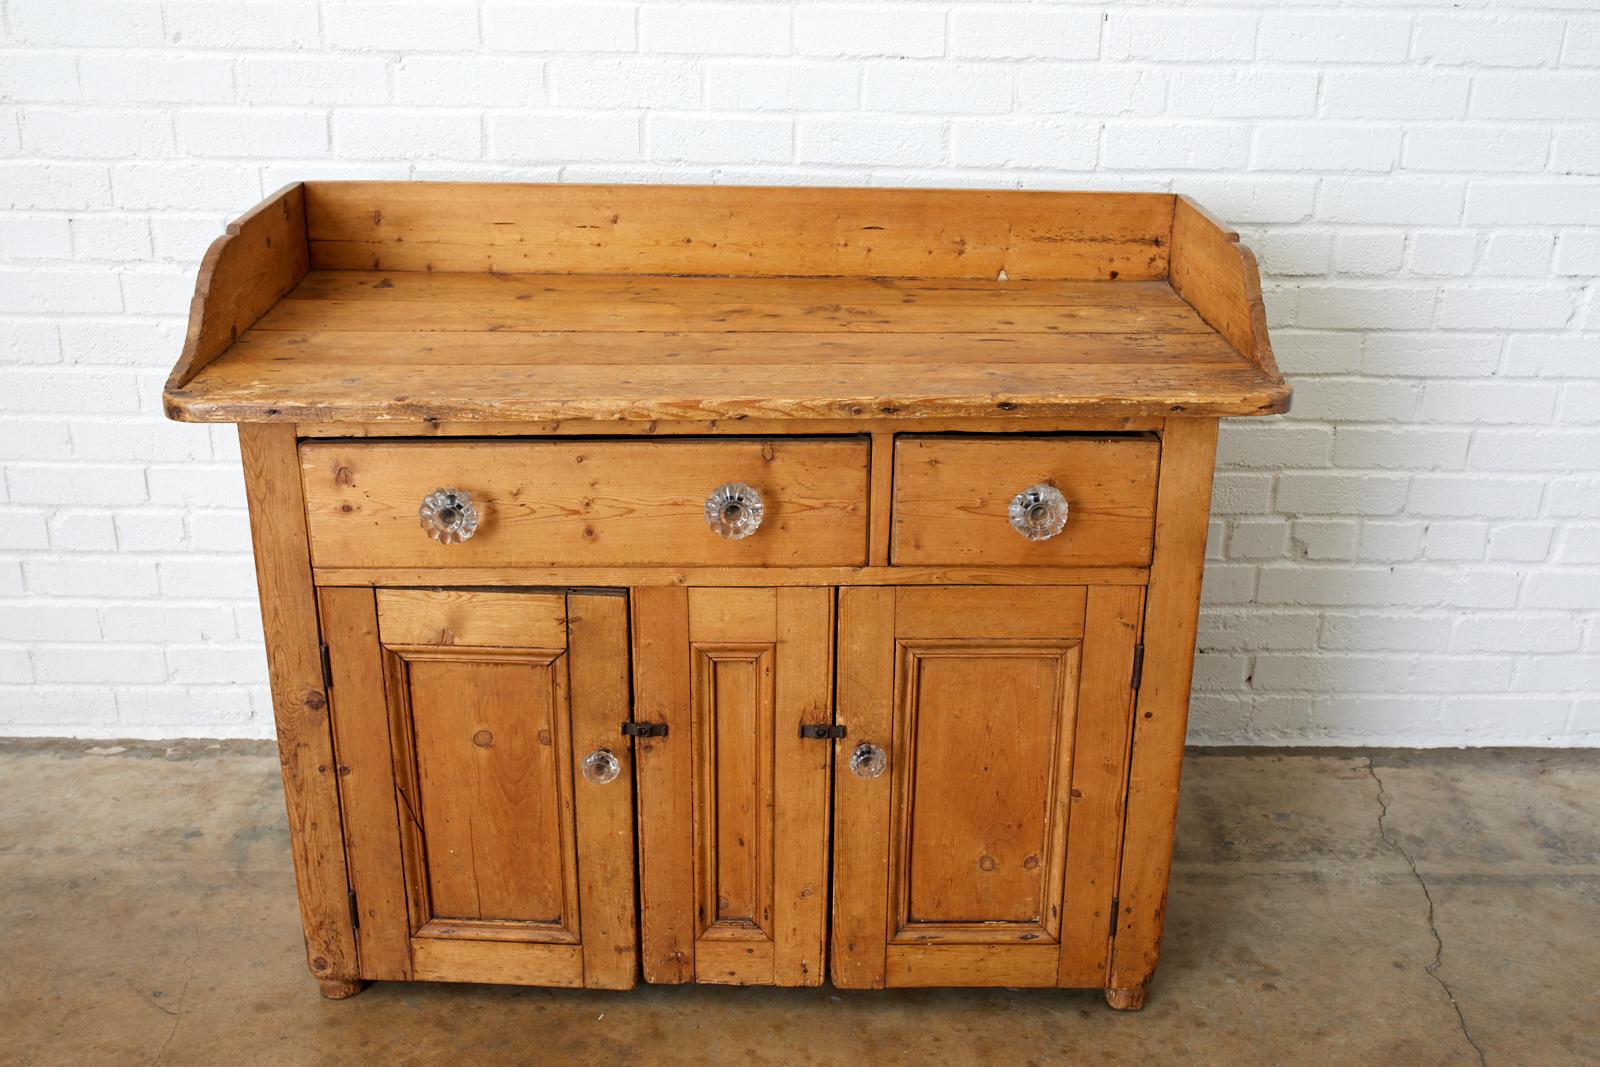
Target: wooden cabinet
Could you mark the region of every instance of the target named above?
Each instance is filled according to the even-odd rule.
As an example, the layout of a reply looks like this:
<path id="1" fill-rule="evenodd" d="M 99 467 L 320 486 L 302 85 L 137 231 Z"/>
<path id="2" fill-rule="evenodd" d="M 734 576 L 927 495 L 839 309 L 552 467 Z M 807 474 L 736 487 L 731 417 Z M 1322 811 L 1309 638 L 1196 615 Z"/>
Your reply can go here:
<path id="1" fill-rule="evenodd" d="M 633 804 L 629 752 L 616 733 L 630 706 L 626 600 L 620 595 L 329 588 L 319 595 L 332 687 L 335 758 L 339 765 L 358 944 L 368 976 L 625 988 L 634 984 Z"/>
<path id="2" fill-rule="evenodd" d="M 640 738 L 638 752 L 642 970 L 648 981 L 818 985 L 825 973 L 831 749 L 829 738 L 802 737 L 803 728 L 831 724 L 833 590 L 824 587 L 644 589 L 635 594 L 636 717 L 667 729 L 666 737 Z"/>
<path id="3" fill-rule="evenodd" d="M 639 956 L 646 981 L 817 985 L 827 973 L 832 868 L 832 975 L 839 986 L 1096 985 L 1105 978 L 1143 588 L 1136 586 L 843 588 L 814 588 L 643 588 L 633 594 L 631 651 L 622 594 L 329 588 L 320 593 L 359 947 L 370 976 L 623 987 L 633 982 L 635 839 L 637 843 Z M 835 663 L 846 684 L 834 707 Z"/>
<path id="4" fill-rule="evenodd" d="M 833 951 L 835 981 L 842 986 L 1008 985 L 1017 986 L 1101 985 L 1107 972 L 1142 589 L 1131 586 L 851 589 L 842 592 L 840 717 L 852 755 L 866 745 L 883 749 L 885 770 L 866 778 L 845 757 L 839 766 Z"/>
<path id="5" fill-rule="evenodd" d="M 369 980 L 445 980 L 621 988 L 643 981 L 858 987 L 953 985 L 1096 987 L 1119 1009 L 1142 1005 L 1162 935 L 1219 417 L 1285 411 L 1289 394 L 1271 358 L 1253 259 L 1236 238 L 1181 196 L 1013 192 L 308 183 L 287 188 L 230 227 L 203 263 L 187 342 L 164 395 L 172 418 L 239 423 L 307 963 L 328 997 L 350 996 Z"/>

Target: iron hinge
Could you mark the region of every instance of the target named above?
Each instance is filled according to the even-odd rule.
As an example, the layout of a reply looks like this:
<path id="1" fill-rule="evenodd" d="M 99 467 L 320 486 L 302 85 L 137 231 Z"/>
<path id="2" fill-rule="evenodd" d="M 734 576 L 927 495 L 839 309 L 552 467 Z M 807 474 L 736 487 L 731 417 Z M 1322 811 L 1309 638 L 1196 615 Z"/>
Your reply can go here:
<path id="1" fill-rule="evenodd" d="M 319 643 L 319 651 L 324 691 L 330 690 L 332 682 L 329 646 L 325 643 Z"/>
<path id="2" fill-rule="evenodd" d="M 1110 916 L 1110 927 L 1109 936 L 1114 939 L 1117 932 L 1120 907 L 1120 899 L 1114 896 L 1111 903 Z"/>
<path id="3" fill-rule="evenodd" d="M 657 723 L 625 721 L 621 725 L 621 734 L 626 737 L 639 738 L 664 737 L 668 736 L 668 726 L 664 723 Z"/>
<path id="4" fill-rule="evenodd" d="M 1144 646 L 1141 642 L 1135 646 L 1134 652 L 1132 672 L 1131 688 L 1135 690 L 1139 689 L 1141 685 L 1144 661 Z"/>
<path id="5" fill-rule="evenodd" d="M 799 729 L 800 737 L 804 739 L 817 739 L 821 740 L 836 739 L 843 739 L 846 735 L 846 729 L 845 725 L 825 724 L 802 724 Z"/>
<path id="6" fill-rule="evenodd" d="M 360 928 L 360 920 L 357 896 L 354 890 L 348 891 L 348 899 L 352 926 L 355 930 Z"/>

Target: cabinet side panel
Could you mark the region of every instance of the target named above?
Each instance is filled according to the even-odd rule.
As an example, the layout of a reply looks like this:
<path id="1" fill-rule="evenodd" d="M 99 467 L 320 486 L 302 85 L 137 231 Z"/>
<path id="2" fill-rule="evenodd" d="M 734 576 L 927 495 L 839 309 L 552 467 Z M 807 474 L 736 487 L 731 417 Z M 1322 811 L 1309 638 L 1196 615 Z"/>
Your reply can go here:
<path id="1" fill-rule="evenodd" d="M 335 761 L 327 698 L 322 677 L 317 616 L 293 425 L 241 425 L 239 430 L 277 736 L 285 790 L 291 846 L 310 971 L 319 979 L 355 980 L 359 977 L 354 932 L 350 914 Z"/>
<path id="2" fill-rule="evenodd" d="M 667 737 L 640 738 L 635 741 L 638 793 L 638 842 L 640 893 L 640 956 L 645 981 L 655 983 L 684 983 L 693 979 L 695 939 L 691 719 L 687 590 L 681 587 L 652 587 L 632 589 L 632 625 L 635 672 L 634 720 L 668 725 Z"/>
<path id="3" fill-rule="evenodd" d="M 403 980 L 411 978 L 408 916 L 385 692 L 385 679 L 373 590 L 366 588 L 323 588 L 318 595 L 331 672 L 332 721 L 339 772 L 349 877 L 361 921 L 357 933 L 361 978 L 375 980 Z"/>
<path id="4" fill-rule="evenodd" d="M 849 772 L 847 754 L 858 744 L 867 740 L 887 750 L 891 763 L 897 757 L 892 742 L 896 589 L 855 587 L 840 589 L 837 716 L 848 736 L 840 742 L 835 763 L 835 835 L 831 977 L 842 988 L 882 988 L 885 983 L 891 778 L 862 779 Z"/>
<path id="5" fill-rule="evenodd" d="M 1122 990 L 1143 989 L 1155 968 L 1163 926 L 1188 710 L 1217 434 L 1216 419 L 1170 419 L 1164 432 L 1156 530 L 1156 550 L 1147 595 L 1143 683 L 1136 701 L 1124 849 L 1118 895 L 1120 903 L 1108 988 Z"/>
<path id="6" fill-rule="evenodd" d="M 1097 586 L 1088 588 L 1083 661 L 1073 766 L 1059 984 L 1065 987 L 1103 987 L 1110 961 L 1111 929 L 1110 906 L 1115 893 L 1124 822 L 1127 762 L 1133 700 L 1132 676 L 1145 590 L 1135 586 Z"/>
<path id="7" fill-rule="evenodd" d="M 627 601 L 624 596 L 568 595 L 569 646 L 574 770 L 585 986 L 592 988 L 633 988 L 638 970 L 635 903 L 633 775 L 632 754 L 618 732 L 630 709 Z M 577 767 L 589 753 L 603 748 L 615 754 L 621 769 L 616 779 L 603 785 L 585 781 Z"/>

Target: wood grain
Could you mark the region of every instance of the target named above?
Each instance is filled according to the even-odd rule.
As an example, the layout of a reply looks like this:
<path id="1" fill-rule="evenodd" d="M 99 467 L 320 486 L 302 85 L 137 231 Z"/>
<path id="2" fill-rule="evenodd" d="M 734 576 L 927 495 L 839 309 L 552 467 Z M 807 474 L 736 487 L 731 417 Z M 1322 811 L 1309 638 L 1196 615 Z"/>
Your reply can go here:
<path id="1" fill-rule="evenodd" d="M 395 182 L 313 182 L 307 184 L 308 232 L 315 266 L 340 269 L 771 276 L 929 276 L 993 280 L 1001 270 L 1016 278 L 1147 279 L 1165 276 L 1173 200 L 1168 194 L 1072 193 L 970 190 L 534 185 Z"/>
<path id="2" fill-rule="evenodd" d="M 1147 984 L 1156 964 L 1164 921 L 1189 701 L 1217 435 L 1216 419 L 1190 419 L 1173 421 L 1164 434 L 1157 517 L 1155 560 L 1147 593 L 1143 683 L 1137 698 L 1128 788 L 1126 836 L 1118 892 L 1120 903 L 1108 988 L 1131 991 Z"/>
<path id="3" fill-rule="evenodd" d="M 675 793 L 692 797 L 693 887 L 695 981 L 734 984 L 814 985 L 821 983 L 826 929 L 827 825 L 816 818 L 829 804 L 829 742 L 799 738 L 801 723 L 827 720 L 831 695 L 832 593 L 825 589 L 689 589 L 686 627 L 673 628 L 685 638 L 677 654 L 689 667 L 692 731 L 664 739 L 691 751 L 691 775 L 668 784 Z M 644 900 L 649 909 L 657 884 L 646 882 Z M 640 675 L 641 696 L 649 680 Z M 651 821 L 665 817 L 652 810 Z"/>
<path id="4" fill-rule="evenodd" d="M 899 639 L 925 638 L 932 639 L 960 638 L 997 632 L 1016 638 L 1076 638 L 1082 636 L 1086 590 L 1081 587 L 1051 585 L 1043 588 L 959 588 L 944 587 L 902 588 L 895 591 L 897 603 L 895 637 Z"/>
<path id="5" fill-rule="evenodd" d="M 590 586 L 637 587 L 660 586 L 829 586 L 833 585 L 906 586 L 938 585 L 1065 586 L 1088 584 L 1144 584 L 1148 573 L 1145 568 L 1117 567 L 904 567 L 693 568 L 667 567 L 553 568 L 420 568 L 318 568 L 314 571 L 318 585 L 413 586 L 431 584 L 491 586 Z"/>
<path id="6" fill-rule="evenodd" d="M 440 369 L 466 365 L 525 370 L 580 365 L 592 376 L 620 375 L 629 368 L 663 366 L 682 374 L 711 373 L 713 369 L 839 363 L 878 365 L 919 364 L 938 360 L 1038 365 L 1116 364 L 1131 372 L 1176 361 L 1226 367 L 1241 364 L 1241 357 L 1176 297 L 1164 317 L 1181 330 L 1119 329 L 1108 311 L 1102 329 L 1019 330 L 1015 320 L 988 322 L 983 316 L 961 308 L 963 329 L 945 331 L 771 330 L 688 329 L 695 321 L 687 316 L 659 329 L 557 330 L 549 319 L 539 317 L 537 329 L 509 329 L 493 318 L 477 329 L 411 328 L 411 318 L 400 328 L 251 329 L 230 350 L 226 364 L 234 370 L 271 377 L 314 359 L 330 378 L 352 375 L 378 376 L 405 371 L 432 375 Z M 352 324 L 365 317 L 349 313 Z"/>
<path id="7" fill-rule="evenodd" d="M 301 359 L 263 364 L 226 357 L 206 369 L 187 389 L 182 407 L 171 415 L 183 421 L 292 421 L 335 422 L 529 420 L 637 422 L 722 419 L 832 420 L 879 416 L 919 419 L 1011 416 L 1046 419 L 1171 415 L 1251 415 L 1281 412 L 1287 393 L 1241 356 L 1224 356 L 1225 362 L 1179 358 L 1131 368 L 1127 362 L 1009 362 L 978 347 L 908 363 L 888 364 L 851 358 L 743 368 L 737 373 L 712 365 L 675 366 L 654 359 L 613 369 L 578 363 L 556 366 L 441 365 L 423 369 L 380 366 L 346 372 L 322 365 L 308 345 Z"/>
<path id="8" fill-rule="evenodd" d="M 975 637 L 899 641 L 901 694 L 897 702 L 896 829 L 891 844 L 891 943 L 931 943 L 971 936 L 1004 952 L 1008 942 L 1057 941 L 1060 930 L 1073 733 L 1080 655 L 1077 641 L 1018 640 L 1000 629 L 979 634 L 961 621 L 949 631 Z M 948 610 L 960 620 L 959 596 L 948 596 Z M 902 601 L 896 622 L 908 613 Z"/>
<path id="9" fill-rule="evenodd" d="M 1007 436 L 985 437 L 902 436 L 896 440 L 895 501 L 891 558 L 895 564 L 1144 566 L 1151 555 L 1159 445 L 1154 437 L 1118 438 L 1080 437 L 1038 438 Z M 1028 541 L 1011 526 L 1007 510 L 1015 495 L 1036 484 L 1052 485 L 1063 493 L 1070 509 L 1064 530 L 1046 541 Z"/>
<path id="10" fill-rule="evenodd" d="M 783 986 L 818 986 L 825 976 L 829 893 L 829 823 L 832 794 L 832 742 L 800 737 L 800 726 L 828 724 L 833 721 L 834 590 L 823 588 L 788 588 L 776 592 L 777 705 L 781 715 L 775 734 L 775 873 L 773 982 Z"/>
<path id="11" fill-rule="evenodd" d="M 692 779 L 692 713 L 689 658 L 683 653 L 688 644 L 688 591 L 680 587 L 633 588 L 631 617 L 635 686 L 633 720 L 667 725 L 668 736 L 635 739 L 634 748 L 637 781 L 640 954 L 644 980 L 653 983 L 685 983 L 694 979 L 696 935 L 693 796 L 680 785 Z"/>
<path id="12" fill-rule="evenodd" d="M 183 350 L 167 381 L 167 389 L 183 388 L 197 372 L 229 348 L 248 328 L 292 290 L 309 270 L 309 252 L 306 238 L 304 186 L 296 183 L 283 188 L 228 225 L 224 234 L 211 244 L 201 262 L 191 306 Z"/>
<path id="13" fill-rule="evenodd" d="M 1110 961 L 1112 906 L 1123 839 L 1128 751 L 1132 717 L 1134 649 L 1140 637 L 1144 591 L 1137 586 L 1090 586 L 1084 616 L 1084 649 L 1073 763 L 1066 880 L 1072 888 L 1063 901 L 1062 946 L 1058 984 L 1064 987 L 1104 987 Z"/>
<path id="14" fill-rule="evenodd" d="M 710 420 L 632 423 L 602 422 L 501 422 L 397 421 L 374 423 L 313 423 L 296 425 L 297 435 L 304 438 L 471 437 L 635 436 L 644 439 L 669 439 L 682 436 L 767 436 L 791 432 L 796 426 L 785 420 L 748 419 L 729 421 Z M 1109 433 L 1159 431 L 1165 422 L 1159 418 L 1110 418 L 1036 419 L 1003 417 L 902 420 L 881 416 L 806 422 L 806 433 L 841 435 L 923 432 Z"/>
<path id="15" fill-rule="evenodd" d="M 323 634 L 330 653 L 332 715 L 349 877 L 361 923 L 356 931 L 362 978 L 378 980 L 404 980 L 412 977 L 409 924 L 395 784 L 393 778 L 383 662 L 374 592 L 363 588 L 327 588 L 318 593 Z"/>
<path id="16" fill-rule="evenodd" d="M 1055 985 L 1059 946 L 1052 944 L 1008 945 L 1003 952 L 997 952 L 992 945 L 891 945 L 886 956 L 887 984 L 893 987 L 950 987 L 1001 986 L 1021 988 L 1051 987 Z"/>
<path id="17" fill-rule="evenodd" d="M 994 310 L 914 300 L 890 299 L 865 291 L 846 303 L 763 303 L 753 300 L 714 302 L 700 300 L 576 299 L 565 296 L 557 283 L 544 298 L 496 292 L 434 300 L 393 301 L 385 299 L 302 299 L 298 290 L 281 301 L 255 325 L 255 332 L 292 334 L 408 332 L 432 339 L 437 335 L 536 333 L 542 336 L 579 333 L 593 343 L 597 334 L 616 342 L 615 362 L 634 362 L 627 351 L 634 334 L 736 335 L 749 348 L 753 335 L 802 334 L 940 335 L 970 333 L 978 318 L 987 334 L 1210 334 L 1210 328 L 1185 301 L 1119 300 L 1120 286 L 1105 285 L 1098 303 L 996 305 Z M 724 341 L 731 362 L 761 362 L 759 354 L 733 349 Z M 505 359 L 518 350 L 506 344 L 501 353 Z M 708 348 L 715 338 L 695 338 Z M 693 287 L 700 279 L 685 279 L 683 284 Z M 369 363 L 378 351 L 368 346 Z M 538 348 L 520 350 L 537 355 Z"/>
<path id="18" fill-rule="evenodd" d="M 398 422 L 597 421 L 989 417 L 1034 418 L 1254 414 L 1285 410 L 1289 392 L 1271 362 L 1253 262 L 1234 240 L 1171 195 L 965 191 L 310 183 L 302 189 L 309 261 L 292 264 L 294 292 L 256 286 L 240 316 L 213 297 L 202 328 L 229 342 L 181 365 L 166 394 L 170 417 L 196 421 Z M 245 283 L 221 271 L 205 288 L 230 293 Z"/>
<path id="19" fill-rule="evenodd" d="M 584 985 L 584 960 L 581 946 L 529 944 L 423 938 L 414 941 L 414 971 L 416 979 L 432 981 L 516 984 L 576 988 Z"/>
<path id="20" fill-rule="evenodd" d="M 446 589 L 388 589 L 377 593 L 377 606 L 385 641 L 392 645 L 421 645 L 559 649 L 567 646 L 567 601 L 561 594 L 475 591 Z"/>
<path id="21" fill-rule="evenodd" d="M 488 652 L 457 647 L 424 654 L 406 652 L 411 713 L 429 883 L 429 918 L 516 921 L 539 926 L 542 938 L 578 941 L 577 868 L 571 790 L 566 666 L 562 648 Z"/>
<path id="22" fill-rule="evenodd" d="M 312 270 L 294 289 L 295 300 L 376 300 L 427 305 L 447 300 L 505 300 L 600 305 L 626 302 L 707 304 L 844 305 L 859 302 L 938 305 L 974 308 L 1005 306 L 1172 306 L 1176 303 L 1166 280 L 1120 281 L 1113 291 L 1104 282 L 1045 279 L 972 279 L 875 276 L 868 278 L 703 276 L 670 272 L 664 275 L 501 272 L 332 270 Z"/>
<path id="23" fill-rule="evenodd" d="M 288 816 L 290 840 L 309 967 L 318 979 L 358 980 L 358 957 L 348 898 L 349 891 L 331 726 L 321 667 L 319 633 L 293 426 L 240 426 L 240 439 L 276 729 Z"/>
<path id="24" fill-rule="evenodd" d="M 1078 890 L 1066 881 L 1070 799 L 1084 627 L 1084 589 L 1044 591 L 1055 599 L 1028 600 L 1019 589 L 899 589 L 895 613 L 895 758 L 891 763 L 894 823 L 887 845 L 889 854 L 888 983 L 927 981 L 934 957 L 948 948 L 955 960 L 986 960 L 954 983 L 1044 984 L 1035 972 L 1042 953 L 1057 962 L 1062 947 L 1062 897 Z M 896 950 L 911 946 L 921 973 L 908 973 Z M 1013 599 L 1011 612 L 1001 612 L 996 592 Z"/>
<path id="25" fill-rule="evenodd" d="M 893 735 L 895 591 L 891 588 L 840 588 L 839 592 L 836 721 L 846 727 L 847 737 L 836 743 L 834 779 L 834 860 L 830 977 L 840 988 L 881 988 L 885 985 L 886 933 L 888 918 L 888 840 L 891 822 L 891 778 L 859 779 L 848 770 L 848 754 L 859 742 L 870 741 L 886 750 L 892 767 L 896 758 Z"/>
<path id="26" fill-rule="evenodd" d="M 618 594 L 574 593 L 566 597 L 568 608 L 572 751 L 582 929 L 584 985 L 589 988 L 632 989 L 638 971 L 636 922 L 633 757 L 618 727 L 631 711 L 627 597 Z M 602 749 L 613 753 L 620 765 L 620 774 L 608 784 L 591 783 L 582 777 L 581 764 L 589 753 Z"/>
<path id="27" fill-rule="evenodd" d="M 868 449 L 866 440 L 756 440 L 637 442 L 597 441 L 308 443 L 301 446 L 312 547 L 318 566 L 593 566 L 639 564 L 741 566 L 857 564 L 866 562 Z M 430 540 L 418 526 L 417 508 L 424 496 L 441 485 L 468 491 L 482 518 L 476 537 L 446 546 Z M 725 482 L 746 482 L 761 492 L 766 512 L 759 531 L 741 541 L 720 538 L 707 527 L 703 507 L 710 492 Z"/>
<path id="28" fill-rule="evenodd" d="M 1196 309 L 1205 320 L 1268 376 L 1283 385 L 1269 341 L 1257 262 L 1251 250 L 1240 243 L 1238 234 L 1226 228 L 1188 197 L 1177 197 L 1173 222 L 1171 281 L 1174 290 Z M 1283 411 L 1288 411 L 1289 397 L 1287 386 L 1283 386 Z"/>
<path id="29" fill-rule="evenodd" d="M 890 544 L 893 514 L 893 479 L 895 444 L 895 434 L 879 432 L 871 436 L 871 462 L 869 488 L 869 527 L 868 560 L 872 566 L 887 566 L 890 562 Z"/>

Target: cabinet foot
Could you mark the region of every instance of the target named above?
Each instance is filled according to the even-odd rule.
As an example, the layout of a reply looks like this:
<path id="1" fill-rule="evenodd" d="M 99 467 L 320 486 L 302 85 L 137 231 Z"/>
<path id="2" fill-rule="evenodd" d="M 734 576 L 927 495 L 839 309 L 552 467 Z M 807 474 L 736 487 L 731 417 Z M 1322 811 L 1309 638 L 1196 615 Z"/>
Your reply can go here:
<path id="1" fill-rule="evenodd" d="M 1104 991 L 1106 1002 L 1110 1008 L 1121 1011 L 1134 1011 L 1142 1009 L 1145 1005 L 1148 988 L 1144 985 L 1130 988 L 1108 988 Z"/>
<path id="2" fill-rule="evenodd" d="M 317 980 L 323 997 L 332 1000 L 342 1000 L 353 996 L 365 989 L 369 983 L 364 980 L 349 980 L 333 978 L 323 978 Z"/>

